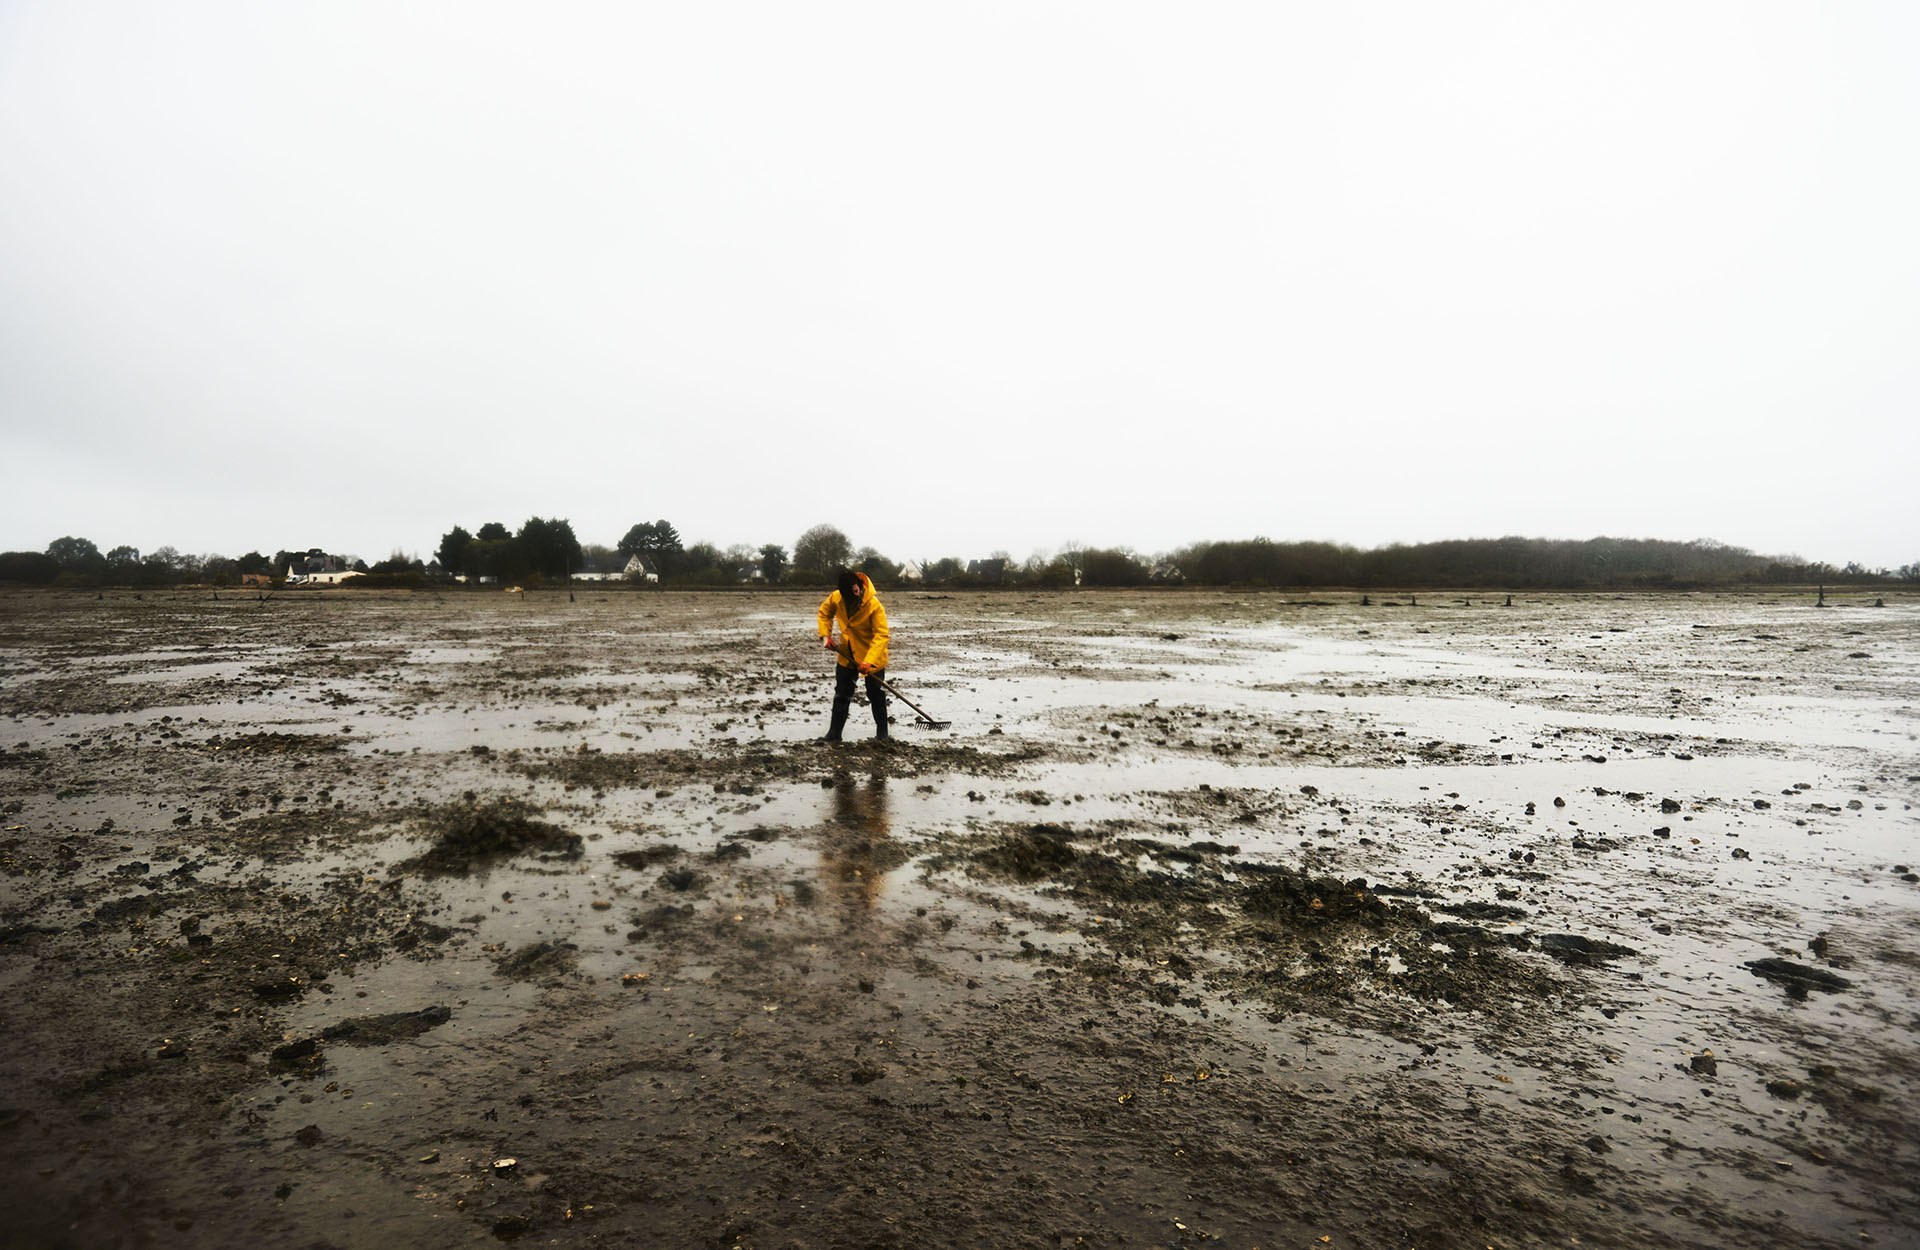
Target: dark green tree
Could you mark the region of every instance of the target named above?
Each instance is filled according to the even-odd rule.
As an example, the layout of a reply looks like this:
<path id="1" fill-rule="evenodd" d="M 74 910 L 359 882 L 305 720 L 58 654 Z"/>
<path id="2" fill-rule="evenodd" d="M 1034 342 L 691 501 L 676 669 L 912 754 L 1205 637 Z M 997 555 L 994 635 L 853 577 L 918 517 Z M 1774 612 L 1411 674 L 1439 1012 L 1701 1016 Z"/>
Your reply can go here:
<path id="1" fill-rule="evenodd" d="M 545 578 L 564 579 L 582 564 L 582 551 L 569 522 L 564 519 L 547 520 L 536 516 L 528 519 L 516 537 L 523 558 L 531 571 Z"/>
<path id="2" fill-rule="evenodd" d="M 897 582 L 900 566 L 871 547 L 863 547 L 854 553 L 851 559 L 851 566 L 865 572 L 878 585 L 887 586 Z"/>
<path id="3" fill-rule="evenodd" d="M 493 578 L 503 582 L 520 583 L 528 579 L 533 570 L 526 558 L 522 545 L 512 538 L 484 539 L 477 536 L 465 551 L 466 573 L 470 578 Z"/>
<path id="4" fill-rule="evenodd" d="M 923 576 L 927 584 L 951 587 L 971 585 L 973 580 L 967 570 L 966 563 L 957 557 L 948 556 L 923 564 Z"/>
<path id="5" fill-rule="evenodd" d="M 182 557 L 175 547 L 167 545 L 147 554 L 142 562 L 143 580 L 154 585 L 168 585 L 180 580 L 186 571 Z"/>
<path id="6" fill-rule="evenodd" d="M 28 585 L 47 585 L 52 583 L 60 573 L 59 564 L 53 557 L 41 552 L 0 551 L 0 582 Z"/>
<path id="7" fill-rule="evenodd" d="M 1108 550 L 1093 549 L 1083 552 L 1082 584 L 1089 586 L 1133 586 L 1145 584 L 1149 570 L 1131 553 L 1121 549 Z"/>
<path id="8" fill-rule="evenodd" d="M 796 572 L 815 577 L 823 576 L 844 565 L 851 559 L 853 550 L 851 542 L 841 530 L 829 524 L 821 524 L 808 529 L 796 542 L 793 549 L 793 566 Z"/>
<path id="9" fill-rule="evenodd" d="M 760 548 L 759 567 L 763 581 L 769 584 L 776 584 L 784 578 L 787 568 L 787 553 L 783 547 L 773 544 L 767 544 Z"/>
<path id="10" fill-rule="evenodd" d="M 56 562 L 63 573 L 84 575 L 96 575 L 105 571 L 107 563 L 106 559 L 91 540 L 72 536 L 64 536 L 49 543 L 45 553 Z"/>
<path id="11" fill-rule="evenodd" d="M 467 566 L 468 547 L 475 541 L 473 536 L 461 526 L 454 526 L 440 541 L 435 557 L 447 574 L 456 575 L 472 572 Z"/>
<path id="12" fill-rule="evenodd" d="M 403 552 L 395 550 L 389 557 L 373 564 L 369 571 L 375 574 L 394 574 L 419 572 L 423 571 L 423 565 L 419 560 L 408 556 Z"/>
<path id="13" fill-rule="evenodd" d="M 706 585 L 721 585 L 730 583 L 734 580 L 724 553 L 711 543 L 697 542 L 676 557 L 675 580 L 683 583 Z"/>
<path id="14" fill-rule="evenodd" d="M 680 535 L 670 523 L 663 519 L 648 523 L 639 523 L 632 526 L 617 546 L 618 553 L 626 560 L 638 554 L 661 577 L 680 571 L 683 553 Z"/>
<path id="15" fill-rule="evenodd" d="M 491 542 L 504 541 L 511 537 L 510 531 L 501 522 L 493 521 L 482 525 L 475 537 L 481 540 Z"/>

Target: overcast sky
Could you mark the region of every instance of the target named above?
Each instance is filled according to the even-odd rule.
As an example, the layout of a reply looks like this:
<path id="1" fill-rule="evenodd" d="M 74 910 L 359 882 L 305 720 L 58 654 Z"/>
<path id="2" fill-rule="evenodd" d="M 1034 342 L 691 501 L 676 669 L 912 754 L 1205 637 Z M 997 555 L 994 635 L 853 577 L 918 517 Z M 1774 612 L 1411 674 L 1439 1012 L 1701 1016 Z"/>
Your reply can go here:
<path id="1" fill-rule="evenodd" d="M 1206 538 L 1326 539 L 1362 545 L 1474 536 L 1715 538 L 1764 552 L 1891 566 L 1920 559 L 1920 4 L 1893 2 L 1407 3 L 567 4 L 0 1 L 0 548 L 38 550 L 60 535 L 201 553 L 316 546 L 366 557 L 430 552 L 450 526 L 562 515 L 584 542 L 614 543 L 634 521 L 668 518 L 688 541 L 786 545 L 821 521 L 897 559 L 1051 551 L 1070 541 L 1156 553 Z"/>

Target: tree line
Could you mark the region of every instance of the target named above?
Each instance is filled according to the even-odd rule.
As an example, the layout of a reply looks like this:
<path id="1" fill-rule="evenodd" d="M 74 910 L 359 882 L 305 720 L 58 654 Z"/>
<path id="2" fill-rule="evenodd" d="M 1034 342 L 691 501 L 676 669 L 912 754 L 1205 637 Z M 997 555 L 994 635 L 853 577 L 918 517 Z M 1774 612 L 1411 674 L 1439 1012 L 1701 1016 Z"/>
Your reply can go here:
<path id="1" fill-rule="evenodd" d="M 1325 542 L 1276 542 L 1264 538 L 1199 542 L 1156 556 L 1074 543 L 1018 562 L 1003 551 L 985 557 L 895 561 L 826 524 L 810 527 L 791 546 L 684 544 L 676 527 L 665 519 L 634 523 L 615 545 L 580 544 L 568 519 L 533 517 L 514 531 L 494 520 L 470 532 L 458 524 L 443 535 L 429 562 L 397 552 L 376 564 L 311 548 L 231 557 L 186 555 L 166 546 L 146 554 L 128 545 L 101 551 L 91 540 L 70 536 L 55 539 L 44 552 L 0 552 L 0 582 L 33 585 L 99 586 L 232 585 L 321 572 L 359 574 L 342 585 L 531 584 L 562 582 L 578 576 L 617 577 L 648 586 L 822 585 L 840 565 L 862 568 L 883 588 L 909 583 L 934 588 L 1062 588 L 1173 585 L 1292 589 L 1319 587 L 1419 589 L 1474 588 L 1514 590 L 1679 589 L 1820 583 L 1862 585 L 1920 581 L 1920 560 L 1894 569 L 1812 562 L 1789 556 L 1768 556 L 1711 540 L 1498 538 L 1454 540 L 1364 548 Z"/>

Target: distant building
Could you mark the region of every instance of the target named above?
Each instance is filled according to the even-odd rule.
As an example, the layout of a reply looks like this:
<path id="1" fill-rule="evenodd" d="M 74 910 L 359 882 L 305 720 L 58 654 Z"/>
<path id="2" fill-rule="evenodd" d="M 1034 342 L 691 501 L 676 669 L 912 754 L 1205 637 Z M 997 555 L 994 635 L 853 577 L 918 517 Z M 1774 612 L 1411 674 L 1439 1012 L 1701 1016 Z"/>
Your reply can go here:
<path id="1" fill-rule="evenodd" d="M 624 580 L 627 575 L 617 552 L 604 555 L 590 555 L 585 558 L 582 566 L 571 574 L 572 580 L 586 582 L 614 582 Z"/>
<path id="2" fill-rule="evenodd" d="M 290 558 L 285 580 L 288 586 L 334 585 L 357 573 L 346 563 L 316 547 L 303 554 L 294 555 Z"/>

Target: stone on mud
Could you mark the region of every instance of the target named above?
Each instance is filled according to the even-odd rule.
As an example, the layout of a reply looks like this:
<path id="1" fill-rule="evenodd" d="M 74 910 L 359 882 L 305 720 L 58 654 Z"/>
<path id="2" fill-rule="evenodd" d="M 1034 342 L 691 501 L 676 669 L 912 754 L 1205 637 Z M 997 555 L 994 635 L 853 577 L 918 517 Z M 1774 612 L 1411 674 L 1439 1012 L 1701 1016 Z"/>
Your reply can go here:
<path id="1" fill-rule="evenodd" d="M 1571 934 L 1544 934 L 1538 940 L 1540 948 L 1555 957 L 1571 963 L 1590 963 L 1640 954 L 1635 949 L 1600 939 L 1593 939 Z"/>
<path id="2" fill-rule="evenodd" d="M 1834 973 L 1776 957 L 1770 957 L 1747 962 L 1743 965 L 1753 971 L 1755 975 L 1784 984 L 1790 988 L 1811 989 L 1833 992 L 1850 988 L 1853 982 Z"/>
<path id="3" fill-rule="evenodd" d="M 323 1041 L 352 1046 L 374 1046 L 418 1036 L 447 1022 L 451 1017 L 451 1009 L 443 1005 L 436 1005 L 418 1011 L 382 1014 L 346 1020 L 323 1029 L 320 1036 Z"/>

